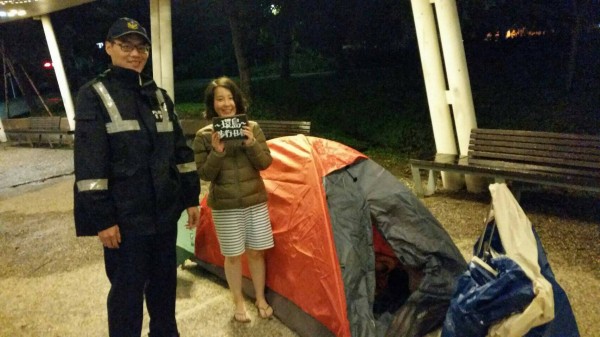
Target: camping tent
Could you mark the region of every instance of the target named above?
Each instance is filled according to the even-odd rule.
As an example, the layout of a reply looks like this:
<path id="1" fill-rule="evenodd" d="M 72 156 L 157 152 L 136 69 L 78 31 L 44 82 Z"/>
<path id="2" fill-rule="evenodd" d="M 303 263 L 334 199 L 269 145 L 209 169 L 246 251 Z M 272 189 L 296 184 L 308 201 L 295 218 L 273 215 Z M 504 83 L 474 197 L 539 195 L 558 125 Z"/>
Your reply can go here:
<path id="1" fill-rule="evenodd" d="M 267 297 L 279 319 L 302 336 L 370 337 L 384 335 L 389 328 L 395 335 L 414 336 L 428 332 L 442 324 L 455 286 L 455 280 L 466 268 L 466 263 L 446 231 L 414 194 L 395 177 L 362 153 L 336 142 L 320 138 L 299 135 L 273 139 L 268 142 L 273 158 L 271 167 L 261 173 L 269 195 L 268 205 L 274 233 L 275 247 L 267 252 Z M 203 198 L 201 223 L 196 232 L 195 255 L 200 265 L 223 277 L 223 258 L 220 254 L 210 211 Z M 390 267 L 387 273 L 376 273 L 382 266 Z M 248 283 L 244 290 L 252 297 L 252 290 Z M 244 275 L 251 275 L 244 264 Z"/>

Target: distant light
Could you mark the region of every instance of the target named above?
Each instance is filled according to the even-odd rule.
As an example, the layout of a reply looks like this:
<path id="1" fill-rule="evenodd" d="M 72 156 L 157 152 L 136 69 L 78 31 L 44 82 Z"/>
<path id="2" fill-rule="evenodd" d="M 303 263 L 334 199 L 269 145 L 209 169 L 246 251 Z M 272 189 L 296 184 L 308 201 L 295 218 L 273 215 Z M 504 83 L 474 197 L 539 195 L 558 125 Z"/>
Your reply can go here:
<path id="1" fill-rule="evenodd" d="M 53 66 L 52 62 L 48 61 L 47 61 L 43 63 L 43 67 L 46 69 L 52 69 L 53 67 Z"/>
<path id="2" fill-rule="evenodd" d="M 7 11 L 4 10 L 0 11 L 0 18 L 24 17 L 28 15 L 27 11 L 23 9 L 14 8 Z M 18 5 L 16 6 L 37 2 L 40 0 L 0 0 L 0 6 L 5 6 Z"/>
<path id="3" fill-rule="evenodd" d="M 26 4 L 34 2 L 38 2 L 40 0 L 1 0 L 0 3 L 0 5 L 4 6 L 7 5 L 13 5 Z"/>
<path id="4" fill-rule="evenodd" d="M 27 11 L 22 9 L 16 10 L 18 9 L 12 9 L 9 11 L 0 11 L 0 17 L 8 17 L 25 16 L 27 15 Z"/>
<path id="5" fill-rule="evenodd" d="M 104 42 L 97 42 L 96 45 L 98 48 L 98 49 L 102 49 L 104 46 Z"/>
<path id="6" fill-rule="evenodd" d="M 273 4 L 271 4 L 270 9 L 271 13 L 276 16 L 277 15 L 279 14 L 281 10 L 281 6 Z"/>

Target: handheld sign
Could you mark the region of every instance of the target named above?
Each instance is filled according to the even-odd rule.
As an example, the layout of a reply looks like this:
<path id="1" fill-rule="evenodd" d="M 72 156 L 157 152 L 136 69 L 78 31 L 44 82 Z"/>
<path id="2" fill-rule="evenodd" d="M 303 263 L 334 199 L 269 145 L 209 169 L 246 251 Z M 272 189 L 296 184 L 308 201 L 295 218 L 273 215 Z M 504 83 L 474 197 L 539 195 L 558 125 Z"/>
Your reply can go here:
<path id="1" fill-rule="evenodd" d="M 212 119 L 213 125 L 214 130 L 219 133 L 220 139 L 225 140 L 244 139 L 245 137 L 242 131 L 242 127 L 249 125 L 247 117 L 245 114 L 241 114 L 228 117 L 215 117 Z"/>

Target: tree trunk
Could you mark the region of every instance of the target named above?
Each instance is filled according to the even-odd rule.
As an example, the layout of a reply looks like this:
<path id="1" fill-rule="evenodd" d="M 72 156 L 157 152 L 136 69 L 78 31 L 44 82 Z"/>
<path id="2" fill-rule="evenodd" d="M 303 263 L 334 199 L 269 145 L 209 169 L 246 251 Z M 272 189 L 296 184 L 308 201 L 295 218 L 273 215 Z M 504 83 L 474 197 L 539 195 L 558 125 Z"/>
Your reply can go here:
<path id="1" fill-rule="evenodd" d="M 573 82 L 577 71 L 577 59 L 579 51 L 579 43 L 583 34 L 583 27 L 588 24 L 588 20 L 587 16 L 590 12 L 591 8 L 591 0 L 575 0 L 573 3 L 573 13 L 574 21 L 571 32 L 569 58 L 567 62 L 566 87 L 567 92 L 571 92 L 574 86 Z"/>
<path id="2" fill-rule="evenodd" d="M 571 92 L 573 85 L 573 80 L 575 75 L 576 67 L 576 62 L 578 51 L 578 43 L 581 33 L 581 16 L 578 9 L 578 0 L 573 1 L 573 16 L 575 21 L 573 24 L 570 36 L 570 44 L 569 57 L 567 62 L 566 83 L 566 88 L 567 92 Z"/>
<path id="3" fill-rule="evenodd" d="M 292 0 L 286 2 L 281 13 L 281 19 L 279 39 L 280 63 L 280 76 L 282 79 L 286 79 L 290 78 L 291 74 L 290 58 L 291 58 L 293 38 L 293 29 L 296 18 L 297 2 L 298 1 Z"/>
<path id="4" fill-rule="evenodd" d="M 242 1 L 230 0 L 225 0 L 225 7 L 229 9 L 228 12 L 229 21 L 232 34 L 232 39 L 239 73 L 241 89 L 249 100 L 251 97 L 251 86 L 250 84 L 251 80 L 250 69 L 246 54 L 246 36 L 243 27 L 243 5 Z"/>

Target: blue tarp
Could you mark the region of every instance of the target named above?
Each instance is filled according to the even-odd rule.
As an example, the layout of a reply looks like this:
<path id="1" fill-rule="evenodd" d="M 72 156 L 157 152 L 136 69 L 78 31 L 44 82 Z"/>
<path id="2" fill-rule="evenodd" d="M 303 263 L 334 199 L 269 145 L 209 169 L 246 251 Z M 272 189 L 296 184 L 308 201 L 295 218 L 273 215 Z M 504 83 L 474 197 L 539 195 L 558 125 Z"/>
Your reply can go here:
<path id="1" fill-rule="evenodd" d="M 556 280 L 548 262 L 540 238 L 518 204 L 504 184 L 494 184 L 489 187 L 492 194 L 493 206 L 483 234 L 474 246 L 473 258 L 467 271 L 460 277 L 442 328 L 442 337 L 485 337 L 493 328 L 504 327 L 503 333 L 515 333 L 510 328 L 506 329 L 513 321 L 507 325 L 509 318 L 514 318 L 525 312 L 535 300 L 538 295 L 549 299 L 533 307 L 540 310 L 534 312 L 530 311 L 527 315 L 540 315 L 539 319 L 521 320 L 530 323 L 517 326 L 525 337 L 576 337 L 580 336 L 572 309 L 566 294 Z M 536 282 L 540 286 L 545 282 L 547 291 L 532 285 Z M 536 253 L 538 267 L 532 267 L 536 264 Z M 502 242 L 502 238 L 509 241 Z"/>

